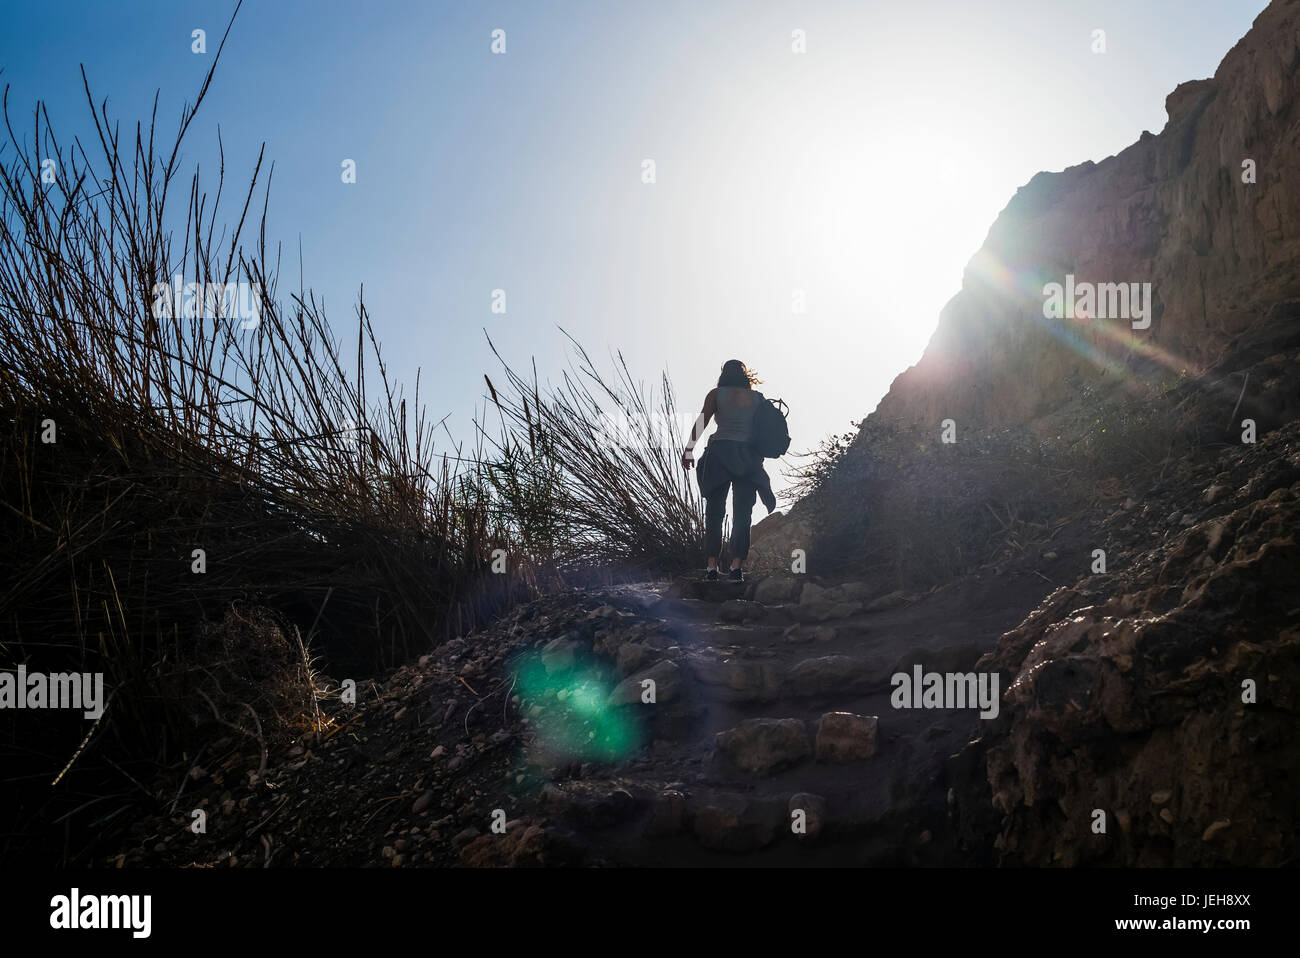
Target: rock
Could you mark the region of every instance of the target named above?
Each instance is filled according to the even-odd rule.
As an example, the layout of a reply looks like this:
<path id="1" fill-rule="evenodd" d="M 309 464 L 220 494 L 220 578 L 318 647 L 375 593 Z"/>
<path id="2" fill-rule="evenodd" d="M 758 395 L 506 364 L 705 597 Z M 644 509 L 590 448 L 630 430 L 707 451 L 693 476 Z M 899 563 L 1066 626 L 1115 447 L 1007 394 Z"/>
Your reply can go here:
<path id="1" fill-rule="evenodd" d="M 1159 817 L 1168 824 L 1172 824 L 1174 819 L 1171 811 L 1167 808 L 1162 808 L 1159 814 Z"/>
<path id="2" fill-rule="evenodd" d="M 632 642 L 628 642 L 621 645 L 618 649 L 616 657 L 616 669 L 620 675 L 627 676 L 645 667 L 656 653 L 651 649 L 644 645 Z"/>
<path id="3" fill-rule="evenodd" d="M 805 584 L 800 594 L 799 604 L 790 611 L 798 621 L 811 624 L 837 618 L 845 618 L 863 611 L 864 607 L 860 597 L 865 591 L 861 584 L 853 583 L 831 588 L 825 588 L 810 582 Z"/>
<path id="4" fill-rule="evenodd" d="M 784 680 L 784 674 L 777 663 L 732 658 L 723 660 L 701 658 L 694 660 L 693 667 L 700 682 L 709 685 L 722 687 L 718 695 L 725 700 L 738 702 L 771 700 L 777 696 Z"/>
<path id="5" fill-rule="evenodd" d="M 673 661 L 666 659 L 631 676 L 618 685 L 610 694 L 607 704 L 613 706 L 642 704 L 642 697 L 646 690 L 642 683 L 648 680 L 654 682 L 655 704 L 665 704 L 674 700 L 681 689 L 681 671 Z"/>
<path id="6" fill-rule="evenodd" d="M 414 802 L 412 808 L 413 813 L 418 815 L 428 809 L 433 802 L 436 794 L 430 790 L 422 793 Z"/>
<path id="7" fill-rule="evenodd" d="M 469 826 L 456 834 L 451 840 L 451 846 L 454 852 L 458 850 L 480 836 L 480 831 L 477 827 Z"/>
<path id="8" fill-rule="evenodd" d="M 741 599 L 730 599 L 722 603 L 719 607 L 719 619 L 724 622 L 737 623 L 765 618 L 768 614 L 766 609 L 758 603 Z"/>
<path id="9" fill-rule="evenodd" d="M 806 695 L 826 694 L 844 691 L 858 684 L 863 677 L 863 666 L 852 658 L 842 655 L 830 655 L 803 660 L 795 665 L 790 671 L 787 679 L 790 690 L 797 694 Z"/>
<path id="10" fill-rule="evenodd" d="M 630 625 L 617 625 L 613 627 L 601 629 L 596 632 L 593 644 L 593 651 L 599 654 L 615 657 L 624 645 L 628 643 L 642 643 L 650 634 L 652 626 L 648 623 L 638 622 Z"/>
<path id="11" fill-rule="evenodd" d="M 700 844 L 712 849 L 731 852 L 749 852 L 768 845 L 775 837 L 781 810 L 779 806 L 753 801 L 733 793 L 720 793 L 704 799 L 694 810 L 692 817 L 693 832 Z"/>
<path id="12" fill-rule="evenodd" d="M 818 723 L 816 737 L 816 758 L 819 763 L 848 763 L 866 759 L 875 755 L 878 723 L 877 716 L 866 716 L 845 712 L 830 712 L 822 715 Z"/>
<path id="13" fill-rule="evenodd" d="M 735 766 L 747 772 L 758 775 L 767 775 L 805 760 L 811 753 L 807 731 L 803 722 L 798 719 L 757 718 L 744 721 L 732 729 L 717 733 L 715 740 L 716 747 Z"/>
<path id="14" fill-rule="evenodd" d="M 430 759 L 437 759 L 446 754 L 446 749 L 444 745 L 439 745 L 434 748 L 430 754 Z"/>
<path id="15" fill-rule="evenodd" d="M 637 813 L 642 806 L 627 789 L 606 781 L 568 781 L 561 785 L 549 783 L 542 788 L 541 795 L 544 805 L 553 813 L 588 828 L 604 828 L 626 821 Z"/>
<path id="16" fill-rule="evenodd" d="M 784 630 L 783 635 L 783 639 L 787 642 L 793 644 L 806 644 L 814 641 L 814 637 L 806 627 L 799 625 L 793 625 Z"/>
<path id="17" fill-rule="evenodd" d="M 763 578 L 755 584 L 752 597 L 755 602 L 765 606 L 784 604 L 798 601 L 804 582 L 800 577 L 792 575 L 774 575 Z"/>
<path id="18" fill-rule="evenodd" d="M 795 836 L 802 841 L 815 841 L 821 834 L 825 823 L 826 801 L 822 796 L 810 793 L 802 792 L 790 796 L 788 807 L 792 829 L 795 822 L 795 813 L 801 810 L 804 814 L 804 833 L 794 832 Z"/>
<path id="19" fill-rule="evenodd" d="M 459 858 L 462 864 L 468 867 L 517 867 L 545 865 L 550 851 L 549 833 L 540 825 L 521 820 L 508 822 L 504 835 L 482 835 L 472 840 L 461 849 Z"/>
<path id="20" fill-rule="evenodd" d="M 1223 830 L 1231 825 L 1230 819 L 1221 819 L 1214 822 L 1205 829 L 1202 835 L 1202 841 L 1210 841 Z"/>
<path id="21" fill-rule="evenodd" d="M 865 612 L 878 612 L 909 604 L 915 599 L 899 589 L 878 598 L 866 604 Z"/>
<path id="22" fill-rule="evenodd" d="M 580 644 L 573 639 L 562 637 L 549 642 L 542 648 L 541 657 L 542 663 L 548 673 L 572 669 L 576 661 L 576 654 Z"/>
<path id="23" fill-rule="evenodd" d="M 1173 793 L 1169 790 L 1161 790 L 1151 794 L 1150 799 L 1153 804 L 1159 806 L 1167 804 L 1170 800 Z"/>

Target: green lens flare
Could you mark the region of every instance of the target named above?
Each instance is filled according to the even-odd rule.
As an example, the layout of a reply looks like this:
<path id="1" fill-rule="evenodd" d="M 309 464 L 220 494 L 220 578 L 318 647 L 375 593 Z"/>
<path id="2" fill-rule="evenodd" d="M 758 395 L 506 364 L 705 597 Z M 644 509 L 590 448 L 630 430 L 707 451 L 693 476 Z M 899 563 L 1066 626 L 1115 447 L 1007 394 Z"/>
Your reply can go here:
<path id="1" fill-rule="evenodd" d="M 641 744 L 641 734 L 629 707 L 617 707 L 606 704 L 617 682 L 606 667 L 579 662 L 570 667 L 547 670 L 538 655 L 532 655 L 520 663 L 515 677 L 524 713 L 528 716 L 543 747 L 556 754 L 582 760 L 619 761 L 638 751 Z"/>

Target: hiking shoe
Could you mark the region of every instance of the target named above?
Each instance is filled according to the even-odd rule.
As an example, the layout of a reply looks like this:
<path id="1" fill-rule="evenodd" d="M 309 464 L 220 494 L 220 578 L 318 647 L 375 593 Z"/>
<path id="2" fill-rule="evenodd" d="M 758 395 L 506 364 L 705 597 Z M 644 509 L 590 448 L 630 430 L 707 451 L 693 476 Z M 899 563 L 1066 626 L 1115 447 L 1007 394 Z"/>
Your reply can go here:
<path id="1" fill-rule="evenodd" d="M 745 582 L 743 573 L 740 568 L 729 570 L 728 577 L 729 581 L 736 582 Z"/>
<path id="2" fill-rule="evenodd" d="M 705 581 L 709 581 L 711 582 L 719 580 L 719 574 L 717 568 L 713 569 L 707 569 L 705 576 Z"/>

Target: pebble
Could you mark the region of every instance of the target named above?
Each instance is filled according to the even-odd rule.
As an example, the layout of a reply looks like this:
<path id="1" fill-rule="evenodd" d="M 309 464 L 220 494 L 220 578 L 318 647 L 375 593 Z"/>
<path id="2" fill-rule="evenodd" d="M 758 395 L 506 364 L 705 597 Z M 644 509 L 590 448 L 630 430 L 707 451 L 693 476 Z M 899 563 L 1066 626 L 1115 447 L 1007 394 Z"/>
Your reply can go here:
<path id="1" fill-rule="evenodd" d="M 1232 822 L 1228 819 L 1221 819 L 1208 826 L 1204 831 L 1202 837 L 1202 841 L 1208 841 L 1214 838 L 1219 832 L 1228 827 Z"/>

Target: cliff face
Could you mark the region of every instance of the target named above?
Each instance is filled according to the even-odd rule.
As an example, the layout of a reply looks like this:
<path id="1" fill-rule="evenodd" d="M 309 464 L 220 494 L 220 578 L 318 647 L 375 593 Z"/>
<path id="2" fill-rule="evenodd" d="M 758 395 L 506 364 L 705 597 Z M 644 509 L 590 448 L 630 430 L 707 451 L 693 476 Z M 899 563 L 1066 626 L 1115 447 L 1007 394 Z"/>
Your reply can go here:
<path id="1" fill-rule="evenodd" d="M 972 261 L 921 360 L 899 377 L 852 444 L 789 515 L 754 531 L 760 562 L 786 564 L 792 548 L 807 548 L 809 572 L 854 568 L 882 589 L 973 582 L 991 598 L 1036 575 L 1051 593 L 975 665 L 1001 674 L 1002 713 L 980 727 L 950 765 L 947 802 L 961 851 L 979 860 L 1024 864 L 1255 865 L 1295 862 L 1300 806 L 1292 783 L 1300 758 L 1294 734 L 1300 666 L 1300 554 L 1295 531 L 1300 501 L 1300 0 L 1274 0 L 1209 79 L 1183 83 L 1167 97 L 1168 124 L 1112 158 L 1034 177 L 1007 205 Z M 1103 316 L 1100 297 L 1071 316 L 1044 316 L 1044 286 L 1087 284 L 1150 284 L 1150 312 Z M 948 418 L 955 424 L 955 443 L 941 438 Z"/>
<path id="2" fill-rule="evenodd" d="M 1205 368 L 1271 304 L 1300 295 L 1300 2 L 1278 0 L 1261 13 L 1250 32 L 1227 54 L 1212 79 L 1183 83 L 1166 98 L 1167 126 L 1157 135 L 1147 134 L 1116 156 L 1056 173 L 1040 173 L 1018 191 L 992 227 L 984 245 L 967 267 L 962 289 L 947 306 L 921 361 L 897 378 L 874 416 L 937 433 L 940 420 L 991 427 L 1032 423 L 1041 432 L 1052 426 L 1040 421 L 1088 382 L 1107 383 L 1136 378 L 1151 380 Z M 1149 283 L 1153 303 L 1149 329 L 1134 329 L 1128 319 L 1044 319 L 1044 283 L 1065 283 L 1069 273 L 1080 283 Z M 1254 160 L 1254 183 L 1242 182 L 1245 160 Z"/>

